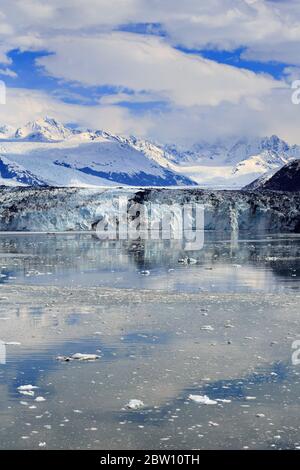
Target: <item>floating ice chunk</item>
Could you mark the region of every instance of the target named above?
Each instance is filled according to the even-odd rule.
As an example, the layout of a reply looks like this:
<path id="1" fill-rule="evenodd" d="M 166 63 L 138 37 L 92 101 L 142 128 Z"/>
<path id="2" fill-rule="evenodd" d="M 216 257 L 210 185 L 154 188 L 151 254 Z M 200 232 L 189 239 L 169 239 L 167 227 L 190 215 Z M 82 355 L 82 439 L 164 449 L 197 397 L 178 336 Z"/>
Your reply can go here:
<path id="1" fill-rule="evenodd" d="M 218 401 L 210 399 L 207 395 L 196 395 L 190 394 L 189 397 L 189 399 L 198 403 L 209 405 L 213 405 L 218 403 L 216 402 Z"/>
<path id="2" fill-rule="evenodd" d="M 39 396 L 35 398 L 35 401 L 38 402 L 43 402 L 47 400 L 44 398 L 45 397 Z"/>
<path id="3" fill-rule="evenodd" d="M 26 396 L 34 396 L 35 394 L 36 393 L 32 390 L 19 390 L 19 393 Z"/>
<path id="4" fill-rule="evenodd" d="M 197 259 L 195 259 L 190 257 L 186 257 L 184 258 L 178 259 L 178 263 L 183 264 L 195 264 L 197 263 Z"/>
<path id="5" fill-rule="evenodd" d="M 32 384 L 27 384 L 29 385 L 22 385 L 18 387 L 18 390 L 21 391 L 31 391 L 39 388 L 36 386 L 30 385 Z"/>
<path id="6" fill-rule="evenodd" d="M 40 442 L 39 445 L 39 447 L 45 447 L 46 446 L 46 442 Z"/>
<path id="7" fill-rule="evenodd" d="M 88 354 L 76 353 L 71 356 L 73 358 L 71 359 L 83 361 L 85 360 L 88 361 L 93 361 L 98 359 L 101 357 L 98 355 L 92 354 Z"/>
<path id="8" fill-rule="evenodd" d="M 256 417 L 260 418 L 264 418 L 265 416 L 266 415 L 262 413 L 258 413 L 257 412 Z"/>
<path id="9" fill-rule="evenodd" d="M 125 406 L 128 408 L 133 410 L 137 410 L 143 408 L 145 406 L 143 402 L 144 401 L 142 401 L 138 399 L 131 399 L 127 405 Z"/>
<path id="10" fill-rule="evenodd" d="M 58 361 L 67 362 L 71 361 L 73 359 L 69 356 L 57 356 L 57 358 L 56 358 Z"/>
<path id="11" fill-rule="evenodd" d="M 212 331 L 215 329 L 210 325 L 205 325 L 200 328 L 202 330 L 208 331 Z"/>
<path id="12" fill-rule="evenodd" d="M 217 402 L 226 403 L 231 403 L 231 400 L 227 399 L 216 399 Z"/>
<path id="13" fill-rule="evenodd" d="M 93 361 L 99 359 L 100 357 L 99 355 L 91 354 L 76 353 L 70 356 L 59 356 L 58 355 L 57 360 L 65 362 L 68 362 L 73 360 L 86 361 Z"/>

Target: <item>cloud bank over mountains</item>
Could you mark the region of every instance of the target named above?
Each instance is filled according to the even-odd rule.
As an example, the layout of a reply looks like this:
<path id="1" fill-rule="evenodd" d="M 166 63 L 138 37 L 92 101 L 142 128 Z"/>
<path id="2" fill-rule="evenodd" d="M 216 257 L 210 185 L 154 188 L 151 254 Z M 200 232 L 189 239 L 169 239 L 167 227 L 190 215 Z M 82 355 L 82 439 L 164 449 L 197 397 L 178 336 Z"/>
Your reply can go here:
<path id="1" fill-rule="evenodd" d="M 277 134 L 293 143 L 300 143 L 299 130 L 300 108 L 292 104 L 290 83 L 300 72 L 299 56 L 300 38 L 300 6 L 298 1 L 226 0 L 212 0 L 208 2 L 168 0 L 54 0 L 50 3 L 42 0 L 14 1 L 2 0 L 0 7 L 0 77 L 7 85 L 7 104 L 0 107 L 0 122 L 15 125 L 47 115 L 53 115 L 66 123 L 75 123 L 81 126 L 106 129 L 111 132 L 133 134 L 163 142 L 192 143 L 204 138 L 212 140 L 232 135 L 266 135 Z"/>

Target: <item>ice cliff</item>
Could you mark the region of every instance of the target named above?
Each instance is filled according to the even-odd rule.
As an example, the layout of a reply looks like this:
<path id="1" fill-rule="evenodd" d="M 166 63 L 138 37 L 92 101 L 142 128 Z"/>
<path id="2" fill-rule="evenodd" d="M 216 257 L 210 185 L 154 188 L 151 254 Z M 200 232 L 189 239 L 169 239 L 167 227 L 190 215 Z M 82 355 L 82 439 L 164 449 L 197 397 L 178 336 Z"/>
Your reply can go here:
<path id="1" fill-rule="evenodd" d="M 133 202 L 149 205 L 154 203 L 164 207 L 171 207 L 175 203 L 182 205 L 189 203 L 196 203 L 204 206 L 205 230 L 212 230 L 234 232 L 240 230 L 255 231 L 264 230 L 276 232 L 300 232 L 300 193 L 292 193 L 288 194 L 268 191 L 263 192 L 255 191 L 212 191 L 189 188 L 190 189 L 170 189 L 117 188 L 109 189 L 59 188 L 35 188 L 21 187 L 17 188 L 1 187 L 0 192 L 0 231 L 63 231 L 92 230 L 96 223 L 104 217 L 108 219 L 114 215 L 118 209 L 118 196 L 126 197 Z"/>

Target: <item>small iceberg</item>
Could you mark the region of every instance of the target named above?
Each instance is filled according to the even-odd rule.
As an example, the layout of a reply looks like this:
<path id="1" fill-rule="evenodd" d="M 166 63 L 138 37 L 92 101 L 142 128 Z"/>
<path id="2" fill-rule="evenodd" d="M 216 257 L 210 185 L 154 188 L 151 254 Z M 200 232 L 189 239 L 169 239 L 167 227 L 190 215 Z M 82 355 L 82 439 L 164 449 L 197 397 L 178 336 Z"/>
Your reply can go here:
<path id="1" fill-rule="evenodd" d="M 189 399 L 197 403 L 208 405 L 213 405 L 217 404 L 217 401 L 215 400 L 210 399 L 207 395 L 196 395 L 190 394 L 189 397 Z"/>
<path id="2" fill-rule="evenodd" d="M 210 325 L 205 325 L 203 326 L 199 329 L 206 331 L 214 331 L 214 328 Z"/>
<path id="3" fill-rule="evenodd" d="M 30 385 L 32 384 L 27 384 L 29 385 L 22 385 L 18 387 L 18 390 L 21 391 L 31 391 L 39 388 L 36 386 Z"/>
<path id="4" fill-rule="evenodd" d="M 76 353 L 70 356 L 59 356 L 58 355 L 57 360 L 64 362 L 67 362 L 75 360 L 82 361 L 94 361 L 100 358 L 100 356 L 95 354 L 90 354 Z"/>
<path id="5" fill-rule="evenodd" d="M 37 396 L 39 397 L 36 397 L 35 401 L 38 402 L 43 402 L 47 400 L 43 397 L 41 396 Z"/>
<path id="6" fill-rule="evenodd" d="M 145 405 L 142 400 L 136 399 L 131 399 L 127 405 L 126 404 L 126 408 L 133 410 L 137 410 L 142 409 Z"/>
<path id="7" fill-rule="evenodd" d="M 185 257 L 185 258 L 178 259 L 178 263 L 183 264 L 197 264 L 197 259 L 189 257 Z"/>

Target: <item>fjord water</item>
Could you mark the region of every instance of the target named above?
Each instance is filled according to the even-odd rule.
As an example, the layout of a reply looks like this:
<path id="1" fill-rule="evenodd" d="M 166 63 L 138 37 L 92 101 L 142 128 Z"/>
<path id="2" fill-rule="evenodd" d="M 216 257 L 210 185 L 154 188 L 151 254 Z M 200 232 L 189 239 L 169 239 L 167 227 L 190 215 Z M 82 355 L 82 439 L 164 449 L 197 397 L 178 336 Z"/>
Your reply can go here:
<path id="1" fill-rule="evenodd" d="M 1 283 L 0 288 L 0 338 L 6 349 L 0 360 L 0 448 L 107 448 L 173 449 L 178 448 L 296 448 L 300 446 L 299 414 L 300 410 L 299 389 L 300 366 L 292 363 L 293 343 L 299 337 L 300 237 L 287 234 L 239 234 L 239 238 L 221 234 L 206 233 L 204 248 L 196 252 L 185 252 L 180 241 L 104 242 L 89 234 L 0 234 Z M 97 354 L 100 358 L 92 362 L 79 361 L 61 362 L 57 356 L 69 356 L 77 352 Z M 130 399 L 142 400 L 144 406 L 138 410 L 127 409 Z M 189 395 L 208 396 L 212 404 L 199 403 L 190 399 Z M 18 388 L 23 385 L 38 387 L 25 394 Z"/>
<path id="2" fill-rule="evenodd" d="M 180 240 L 107 241 L 100 240 L 93 234 L 4 234 L 0 234 L 0 284 L 20 284 L 71 286 L 93 286 L 142 289 L 157 289 L 166 291 L 189 292 L 273 292 L 298 290 L 300 285 L 300 236 L 288 234 L 257 234 L 250 236 L 246 233 L 239 233 L 239 239 L 231 238 L 230 234 L 205 232 L 203 249 L 193 252 L 184 250 L 184 242 Z"/>

